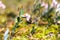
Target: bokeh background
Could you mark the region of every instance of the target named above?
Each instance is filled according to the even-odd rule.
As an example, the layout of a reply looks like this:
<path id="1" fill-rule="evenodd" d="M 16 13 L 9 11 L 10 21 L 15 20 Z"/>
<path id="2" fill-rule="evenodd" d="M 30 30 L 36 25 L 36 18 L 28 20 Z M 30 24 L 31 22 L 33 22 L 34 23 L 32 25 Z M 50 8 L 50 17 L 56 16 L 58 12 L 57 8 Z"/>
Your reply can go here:
<path id="1" fill-rule="evenodd" d="M 54 24 L 52 22 L 51 25 L 47 28 L 47 26 L 46 25 L 39 24 L 39 26 L 37 24 L 29 24 L 29 25 L 26 24 L 26 19 L 25 18 L 24 19 L 22 17 L 21 20 L 24 20 L 22 21 L 23 22 L 18 24 L 19 27 L 18 28 L 16 28 L 16 30 L 14 31 L 15 35 L 14 36 L 11 36 L 11 32 L 12 32 L 12 30 L 15 24 L 16 24 L 17 19 L 16 19 L 18 16 L 19 15 L 19 11 L 18 8 L 21 8 L 22 5 L 24 9 L 24 13 L 29 12 L 29 14 L 31 15 L 32 19 L 33 19 L 38 16 L 39 12 L 40 11 L 40 14 L 43 12 L 43 10 L 45 10 L 45 8 L 44 7 L 39 8 L 40 10 L 36 12 L 35 12 L 35 14 L 32 11 L 34 9 L 34 6 L 33 5 L 34 5 L 35 0 L 0 0 L 0 1 L 2 1 L 3 4 L 5 5 L 6 8 L 4 9 L 2 7 L 0 7 L 0 40 L 4 40 L 4 34 L 6 31 L 7 30 L 7 27 L 9 29 L 9 33 L 7 35 L 10 35 L 8 37 L 7 40 L 13 39 L 12 40 L 60 40 L 59 38 L 60 38 L 60 35 L 59 32 L 60 32 L 60 25 Z M 48 4 L 49 3 L 51 7 L 51 4 L 52 4 L 52 0 L 43 0 L 38 2 L 42 2 L 43 1 Z M 55 16 L 54 13 L 55 13 L 55 11 L 52 12 L 52 11 L 50 15 L 52 15 L 54 17 Z M 58 3 L 60 3 L 60 0 L 56 0 Z M 34 32 L 32 36 L 31 32 Z M 38 20 L 41 20 L 41 19 L 38 19 Z M 37 22 L 40 23 L 40 21 Z M 36 4 L 38 4 L 37 2 Z M 35 27 L 33 28 L 33 27 Z M 53 35 L 51 36 L 51 35 Z M 1 4 L 0 4 L 1 5 Z M 36 5 L 35 5 L 36 6 Z M 43 18 L 43 17 L 42 17 Z M 47 21 L 47 20 L 46 20 Z M 46 28 L 47 28 L 47 29 Z M 12 38 L 11 38 L 12 37 Z"/>

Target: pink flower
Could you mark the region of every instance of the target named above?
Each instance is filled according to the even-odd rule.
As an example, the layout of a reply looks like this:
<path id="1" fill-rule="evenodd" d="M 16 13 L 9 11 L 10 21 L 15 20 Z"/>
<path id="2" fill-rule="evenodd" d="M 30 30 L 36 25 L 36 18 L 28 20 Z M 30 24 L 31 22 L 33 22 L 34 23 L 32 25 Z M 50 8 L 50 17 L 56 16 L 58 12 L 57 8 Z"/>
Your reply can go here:
<path id="1" fill-rule="evenodd" d="M 24 15 L 26 16 L 26 20 L 29 21 L 30 17 L 31 16 L 27 13 Z"/>
<path id="2" fill-rule="evenodd" d="M 47 4 L 43 2 L 42 1 L 41 6 L 43 6 L 47 9 L 48 8 L 48 4 Z"/>
<path id="3" fill-rule="evenodd" d="M 7 8 L 6 7 L 2 2 L 1 0 L 0 3 L 0 7 L 3 9 Z"/>
<path id="4" fill-rule="evenodd" d="M 58 3 L 57 2 L 56 0 L 52 0 L 52 7 L 56 7 Z"/>
<path id="5" fill-rule="evenodd" d="M 29 21 L 31 17 L 29 13 L 25 13 L 27 14 L 21 15 L 22 17 L 26 17 L 26 20 Z"/>

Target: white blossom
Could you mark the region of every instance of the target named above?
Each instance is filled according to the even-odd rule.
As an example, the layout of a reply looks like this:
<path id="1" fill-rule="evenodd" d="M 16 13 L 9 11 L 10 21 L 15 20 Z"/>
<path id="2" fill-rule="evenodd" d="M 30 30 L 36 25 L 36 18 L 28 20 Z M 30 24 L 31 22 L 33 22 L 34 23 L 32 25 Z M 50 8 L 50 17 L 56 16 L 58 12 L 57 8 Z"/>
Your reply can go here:
<path id="1" fill-rule="evenodd" d="M 58 11 L 60 11 L 60 4 L 58 4 L 56 9 L 56 13 Z"/>
<path id="2" fill-rule="evenodd" d="M 0 7 L 3 9 L 7 8 L 6 7 L 2 2 L 1 0 L 0 3 Z"/>
<path id="3" fill-rule="evenodd" d="M 26 16 L 26 20 L 29 21 L 30 17 L 31 16 L 27 13 L 24 15 Z"/>
<path id="4" fill-rule="evenodd" d="M 60 21 L 56 22 L 59 23 L 60 23 Z"/>

